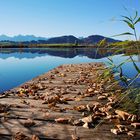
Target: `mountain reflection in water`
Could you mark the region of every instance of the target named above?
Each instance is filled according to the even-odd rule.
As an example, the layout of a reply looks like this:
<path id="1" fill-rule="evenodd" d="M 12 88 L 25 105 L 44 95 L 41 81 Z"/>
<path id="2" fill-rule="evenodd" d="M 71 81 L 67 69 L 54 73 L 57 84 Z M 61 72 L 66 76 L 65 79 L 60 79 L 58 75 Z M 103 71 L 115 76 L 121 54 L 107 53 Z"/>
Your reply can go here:
<path id="1" fill-rule="evenodd" d="M 140 68 L 140 55 L 137 54 L 137 50 L 127 50 L 119 52 L 116 54 L 113 53 L 117 50 L 111 49 L 104 49 L 84 48 L 38 48 L 30 49 L 32 48 L 16 49 L 11 49 L 6 48 L 8 49 L 0 49 L 0 62 L 1 66 L 0 73 L 0 92 L 2 92 L 9 89 L 19 85 L 33 78 L 50 70 L 60 65 L 65 64 L 83 63 L 92 62 L 102 62 L 107 64 L 108 59 L 106 58 L 111 55 L 115 64 L 118 64 L 127 59 L 129 54 L 133 55 L 133 57 L 137 62 L 138 60 L 137 64 Z M 136 71 L 133 66 L 132 63 L 128 63 L 123 66 L 123 69 L 124 73 L 131 77 L 136 75 Z"/>

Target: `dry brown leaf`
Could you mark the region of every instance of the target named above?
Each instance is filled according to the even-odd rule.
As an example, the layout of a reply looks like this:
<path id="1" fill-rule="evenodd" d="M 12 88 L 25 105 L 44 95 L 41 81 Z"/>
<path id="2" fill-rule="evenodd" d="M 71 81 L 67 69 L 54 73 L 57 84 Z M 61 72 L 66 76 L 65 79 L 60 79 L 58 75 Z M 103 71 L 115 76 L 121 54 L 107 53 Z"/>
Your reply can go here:
<path id="1" fill-rule="evenodd" d="M 54 96 L 52 97 L 47 99 L 43 104 L 50 104 L 54 102 L 56 102 L 56 103 L 60 101 L 60 97 L 58 96 Z"/>
<path id="2" fill-rule="evenodd" d="M 115 118 L 110 120 L 111 123 L 116 124 L 120 124 L 121 122 L 119 118 L 115 117 Z"/>
<path id="3" fill-rule="evenodd" d="M 118 115 L 124 120 L 129 119 L 127 118 L 131 115 L 130 114 L 124 111 L 119 110 L 115 110 L 115 113 Z"/>
<path id="4" fill-rule="evenodd" d="M 56 102 L 53 102 L 48 104 L 48 108 L 52 108 L 56 106 Z"/>
<path id="5" fill-rule="evenodd" d="M 104 93 L 101 95 L 108 97 L 109 95 L 109 93 Z"/>
<path id="6" fill-rule="evenodd" d="M 39 97 L 41 100 L 45 100 L 45 97 L 47 96 L 43 95 Z"/>
<path id="7" fill-rule="evenodd" d="M 125 125 L 121 125 L 119 124 L 115 126 L 119 129 L 120 132 L 127 132 L 128 130 L 128 129 Z"/>
<path id="8" fill-rule="evenodd" d="M 133 137 L 135 136 L 135 132 L 134 131 L 130 131 L 126 133 L 128 134 L 126 135 Z"/>
<path id="9" fill-rule="evenodd" d="M 34 135 L 33 135 L 31 139 L 32 140 L 40 140 L 38 136 Z"/>
<path id="10" fill-rule="evenodd" d="M 89 111 L 93 110 L 94 106 L 92 103 L 90 103 L 86 105 L 88 111 Z"/>
<path id="11" fill-rule="evenodd" d="M 102 100 L 107 98 L 108 97 L 101 95 L 103 96 L 98 96 L 98 100 Z"/>
<path id="12" fill-rule="evenodd" d="M 96 90 L 93 92 L 96 94 L 100 93 L 100 91 Z"/>
<path id="13" fill-rule="evenodd" d="M 114 102 L 109 102 L 105 105 L 110 106 L 112 106 L 116 103 Z"/>
<path id="14" fill-rule="evenodd" d="M 16 134 L 12 136 L 12 140 L 31 140 L 31 139 L 22 133 L 21 132 L 17 132 Z"/>
<path id="15" fill-rule="evenodd" d="M 31 127 L 35 125 L 35 123 L 32 119 L 28 119 L 22 124 L 26 127 Z"/>
<path id="16" fill-rule="evenodd" d="M 135 128 L 140 128 L 140 123 L 131 123 L 131 127 L 132 126 Z"/>
<path id="17" fill-rule="evenodd" d="M 55 119 L 55 122 L 64 124 L 68 124 L 70 122 L 70 118 L 57 118 L 59 119 Z"/>
<path id="18" fill-rule="evenodd" d="M 132 115 L 131 120 L 133 122 L 137 120 L 137 116 L 136 115 Z"/>
<path id="19" fill-rule="evenodd" d="M 81 139 L 77 136 L 72 134 L 72 136 L 71 134 L 72 140 L 79 140 Z"/>
<path id="20" fill-rule="evenodd" d="M 74 120 L 73 122 L 73 126 L 74 125 L 80 126 L 84 123 L 80 120 Z"/>
<path id="21" fill-rule="evenodd" d="M 120 133 L 119 129 L 111 129 L 111 132 L 117 135 Z"/>
<path id="22" fill-rule="evenodd" d="M 74 110 L 79 111 L 85 111 L 86 110 L 86 106 L 84 105 L 79 105 L 81 106 L 76 106 L 75 105 Z"/>
<path id="23" fill-rule="evenodd" d="M 101 112 L 96 111 L 94 115 L 100 117 L 106 116 L 106 114 Z"/>
<path id="24" fill-rule="evenodd" d="M 107 115 L 111 114 L 109 112 L 111 111 L 112 107 L 110 105 L 106 107 L 104 106 L 105 107 L 100 107 L 99 110 Z M 113 113 L 113 112 L 112 111 L 112 113 Z"/>
<path id="25" fill-rule="evenodd" d="M 61 73 L 60 76 L 61 77 L 66 77 L 66 74 L 65 73 Z"/>
<path id="26" fill-rule="evenodd" d="M 68 102 L 62 99 L 60 99 L 58 103 L 63 104 L 68 104 Z"/>
<path id="27" fill-rule="evenodd" d="M 75 101 L 81 101 L 83 99 L 81 97 L 77 97 L 76 99 L 75 97 Z"/>
<path id="28" fill-rule="evenodd" d="M 131 122 L 136 122 L 137 120 L 137 116 L 135 115 L 130 115 L 128 118 L 128 120 L 131 120 Z"/>
<path id="29" fill-rule="evenodd" d="M 88 93 L 90 93 L 94 91 L 94 89 L 93 88 L 89 88 L 88 90 L 87 88 Z"/>
<path id="30" fill-rule="evenodd" d="M 93 121 L 93 117 L 90 115 L 81 119 L 80 120 L 85 123 L 92 123 Z"/>
<path id="31" fill-rule="evenodd" d="M 10 105 L 4 104 L 0 104 L 0 113 L 4 113 L 8 111 L 10 109 Z"/>
<path id="32" fill-rule="evenodd" d="M 61 100 L 66 101 L 74 101 L 75 99 L 74 98 L 66 97 Z"/>
<path id="33" fill-rule="evenodd" d="M 108 97 L 108 99 L 110 102 L 114 102 L 116 99 L 116 97 L 115 96 L 112 96 Z"/>
<path id="34" fill-rule="evenodd" d="M 64 109 L 62 109 L 58 107 L 53 107 L 50 109 L 56 112 L 62 112 L 66 110 Z"/>
<path id="35" fill-rule="evenodd" d="M 89 128 L 89 123 L 86 122 L 83 126 L 85 128 Z"/>
<path id="36" fill-rule="evenodd" d="M 119 116 L 116 115 L 107 115 L 106 119 L 115 119 Z"/>

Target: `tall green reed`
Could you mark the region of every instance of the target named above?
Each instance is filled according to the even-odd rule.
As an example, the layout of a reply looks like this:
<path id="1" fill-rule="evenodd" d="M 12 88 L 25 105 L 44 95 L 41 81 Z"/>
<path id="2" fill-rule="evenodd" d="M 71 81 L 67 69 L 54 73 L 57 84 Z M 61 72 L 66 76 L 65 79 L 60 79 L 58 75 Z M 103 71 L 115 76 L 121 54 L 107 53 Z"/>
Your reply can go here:
<path id="1" fill-rule="evenodd" d="M 136 62 L 131 55 L 128 56 L 130 57 L 126 60 L 122 62 L 117 66 L 116 66 L 111 58 L 108 58 L 109 62 L 108 61 L 109 65 L 109 69 L 110 68 L 112 69 L 113 67 L 114 73 L 119 75 L 119 80 L 120 80 L 126 84 L 127 86 L 128 87 L 133 84 L 135 80 L 139 77 L 140 77 L 140 69 L 136 63 Z M 128 28 L 131 29 L 131 32 L 126 32 L 116 35 L 113 36 L 118 36 L 129 35 L 134 36 L 136 42 L 138 39 L 136 26 L 139 22 L 140 24 L 140 16 L 138 14 L 138 10 L 137 12 L 136 10 L 134 15 L 130 15 L 126 16 L 124 15 L 120 16 L 123 18 L 120 21 L 126 24 L 127 24 Z M 131 77 L 131 79 L 124 75 L 123 71 L 122 66 L 128 62 L 131 62 L 132 63 L 134 67 L 137 72 L 137 74 L 133 77 Z M 140 53 L 139 48 L 138 46 L 134 44 L 133 46 L 135 49 L 136 47 L 139 54 L 139 51 Z M 119 51 L 118 49 L 117 51 Z M 129 82 L 130 81 L 132 82 Z"/>

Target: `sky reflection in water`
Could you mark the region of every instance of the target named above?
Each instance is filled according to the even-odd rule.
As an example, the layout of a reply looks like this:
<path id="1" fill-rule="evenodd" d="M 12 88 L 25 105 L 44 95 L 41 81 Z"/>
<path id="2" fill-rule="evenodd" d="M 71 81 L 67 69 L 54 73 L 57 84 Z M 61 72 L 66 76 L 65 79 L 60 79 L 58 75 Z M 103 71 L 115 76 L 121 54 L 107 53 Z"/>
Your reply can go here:
<path id="1" fill-rule="evenodd" d="M 81 48 L 77 49 L 52 49 L 48 48 L 50 49 L 26 49 L 22 50 L 22 52 L 17 49 L 11 49 L 1 50 L 0 55 L 0 92 L 2 92 L 10 89 L 11 88 L 15 87 L 33 78 L 50 70 L 60 65 L 65 64 L 83 63 L 92 62 L 102 62 L 106 63 L 108 61 L 107 56 L 111 56 L 111 53 L 102 53 L 101 55 L 100 51 L 99 51 L 96 56 L 96 50 L 94 49 L 85 49 Z M 123 70 L 125 74 L 132 77 L 136 74 L 136 71 L 133 66 L 132 63 L 128 63 L 123 66 Z M 118 55 L 113 56 L 113 61 L 117 64 L 118 64 L 129 57 L 122 54 L 116 54 Z M 139 60 L 137 55 L 133 55 L 135 60 Z M 140 68 L 140 61 L 137 63 Z"/>

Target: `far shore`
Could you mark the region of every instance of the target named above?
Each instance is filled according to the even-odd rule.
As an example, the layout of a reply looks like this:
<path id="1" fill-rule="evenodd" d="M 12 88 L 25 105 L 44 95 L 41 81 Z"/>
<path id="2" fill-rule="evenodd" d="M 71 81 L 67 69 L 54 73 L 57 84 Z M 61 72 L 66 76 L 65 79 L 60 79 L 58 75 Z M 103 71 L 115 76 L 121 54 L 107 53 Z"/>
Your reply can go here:
<path id="1" fill-rule="evenodd" d="M 104 41 L 103 43 L 102 41 L 97 43 L 91 44 L 83 44 L 67 43 L 60 43 L 56 44 L 56 43 L 51 44 L 39 43 L 27 42 L 29 43 L 21 42 L 0 42 L 0 46 L 1 50 L 3 48 L 21 48 L 19 49 L 26 48 L 98 48 L 109 49 L 107 48 L 112 49 L 112 48 L 117 49 L 140 49 L 140 41 L 130 41 L 126 40 L 128 41 L 117 42 L 111 43 Z"/>
<path id="2" fill-rule="evenodd" d="M 3 45 L 5 44 L 1 45 L 0 44 L 0 48 L 77 48 L 90 47 L 94 47 L 94 48 L 97 46 L 93 45 L 82 45 L 68 44 L 9 44 L 11 45 L 7 44 Z"/>

